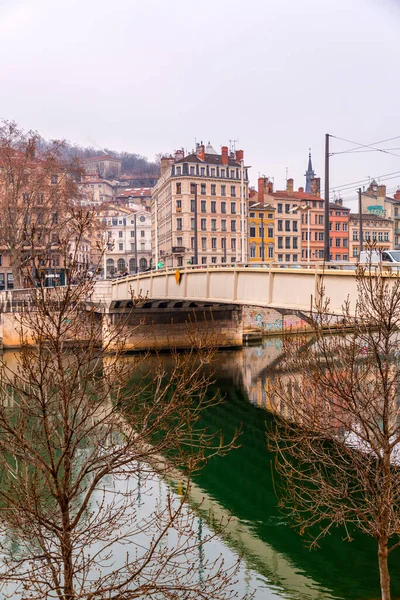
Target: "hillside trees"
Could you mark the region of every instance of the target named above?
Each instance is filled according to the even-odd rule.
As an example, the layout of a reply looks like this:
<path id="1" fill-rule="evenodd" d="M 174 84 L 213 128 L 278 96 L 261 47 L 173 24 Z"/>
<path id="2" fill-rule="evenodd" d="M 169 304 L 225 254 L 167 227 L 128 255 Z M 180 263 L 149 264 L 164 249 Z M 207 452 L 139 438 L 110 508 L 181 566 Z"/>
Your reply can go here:
<path id="1" fill-rule="evenodd" d="M 381 268 L 359 268 L 357 278 L 358 298 L 346 303 L 343 309 L 342 323 L 337 334 L 337 318 L 330 316 L 329 300 L 325 297 L 323 288 L 313 308 L 314 342 L 311 346 L 299 338 L 286 339 L 284 345 L 286 374 L 274 382 L 272 394 L 275 405 L 284 415 L 277 428 L 268 432 L 269 445 L 277 452 L 277 468 L 281 475 L 281 506 L 294 520 L 302 534 L 308 532 L 313 546 L 335 526 L 342 526 L 349 541 L 355 528 L 376 539 L 382 600 L 391 599 L 388 556 L 400 546 L 400 410 L 399 393 L 400 375 L 399 352 L 400 302 L 400 279 L 397 272 L 386 272 Z M 334 320 L 335 328 L 329 328 Z"/>

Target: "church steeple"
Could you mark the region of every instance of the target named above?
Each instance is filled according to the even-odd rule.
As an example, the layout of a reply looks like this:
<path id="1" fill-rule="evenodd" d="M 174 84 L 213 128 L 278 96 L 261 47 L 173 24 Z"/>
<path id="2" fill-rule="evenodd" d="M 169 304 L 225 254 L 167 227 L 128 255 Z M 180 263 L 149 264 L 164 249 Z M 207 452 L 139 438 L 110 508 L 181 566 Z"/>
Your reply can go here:
<path id="1" fill-rule="evenodd" d="M 309 155 L 308 168 L 305 174 L 306 180 L 306 185 L 305 189 L 306 193 L 311 193 L 311 180 L 315 177 L 315 173 L 312 166 L 311 151 L 311 147 L 309 150 Z"/>

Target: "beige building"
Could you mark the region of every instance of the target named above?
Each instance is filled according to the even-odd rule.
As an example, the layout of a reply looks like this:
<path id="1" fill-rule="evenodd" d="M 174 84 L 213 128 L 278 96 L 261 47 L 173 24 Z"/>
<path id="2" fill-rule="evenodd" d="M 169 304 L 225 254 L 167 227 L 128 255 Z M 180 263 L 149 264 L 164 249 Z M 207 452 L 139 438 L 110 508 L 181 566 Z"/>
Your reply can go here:
<path id="1" fill-rule="evenodd" d="M 362 221 L 364 248 L 369 243 L 376 243 L 377 248 L 384 250 L 393 248 L 393 222 L 389 219 L 371 213 L 362 215 Z M 360 253 L 360 238 L 359 234 L 360 220 L 360 215 L 355 213 L 350 213 L 349 226 L 349 260 L 354 262 L 358 261 Z"/>
<path id="2" fill-rule="evenodd" d="M 243 151 L 229 152 L 226 146 L 221 147 L 221 155 L 217 153 L 209 143 L 206 148 L 203 144 L 198 144 L 196 151 L 186 156 L 183 151 L 177 151 L 174 158 L 162 158 L 161 163 L 161 176 L 153 190 L 152 199 L 152 229 L 153 263 L 169 267 L 182 266 L 196 263 L 196 220 L 197 222 L 197 255 L 199 265 L 226 263 L 232 264 L 239 260 L 247 260 L 247 221 L 248 175 L 243 158 Z"/>
<path id="3" fill-rule="evenodd" d="M 114 179 L 118 178 L 122 171 L 122 161 L 118 159 L 108 155 L 97 156 L 88 158 L 82 160 L 85 170 L 89 173 L 97 173 L 100 177 L 105 178 L 109 178 Z"/>
<path id="4" fill-rule="evenodd" d="M 84 180 L 80 186 L 83 194 L 82 205 L 98 205 L 112 202 L 114 198 L 114 186 L 112 182 L 100 177 L 95 173 L 95 174 L 85 176 Z"/>
<path id="5" fill-rule="evenodd" d="M 372 214 L 378 216 L 391 220 L 392 228 L 392 237 L 393 249 L 400 249 L 400 190 L 397 191 L 393 198 L 386 196 L 386 185 L 378 185 L 374 179 L 367 189 L 362 192 L 362 212 L 366 217 Z"/>
<path id="6" fill-rule="evenodd" d="M 107 247 L 103 259 L 106 276 L 109 277 L 146 270 L 151 266 L 151 216 L 149 211 L 144 209 L 134 210 L 126 208 L 109 206 L 96 213 L 102 224 Z"/>

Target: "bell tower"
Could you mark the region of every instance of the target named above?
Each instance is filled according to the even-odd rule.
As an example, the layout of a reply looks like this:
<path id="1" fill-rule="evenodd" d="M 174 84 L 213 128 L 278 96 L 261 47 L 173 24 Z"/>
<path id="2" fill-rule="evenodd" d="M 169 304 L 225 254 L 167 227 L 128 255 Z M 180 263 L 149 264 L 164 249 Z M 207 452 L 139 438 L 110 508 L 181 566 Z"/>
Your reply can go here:
<path id="1" fill-rule="evenodd" d="M 306 179 L 306 183 L 305 192 L 309 194 L 311 193 L 311 182 L 314 177 L 315 177 L 315 173 L 312 166 L 311 151 L 311 147 L 309 150 L 309 157 L 308 166 L 307 170 L 305 174 Z"/>

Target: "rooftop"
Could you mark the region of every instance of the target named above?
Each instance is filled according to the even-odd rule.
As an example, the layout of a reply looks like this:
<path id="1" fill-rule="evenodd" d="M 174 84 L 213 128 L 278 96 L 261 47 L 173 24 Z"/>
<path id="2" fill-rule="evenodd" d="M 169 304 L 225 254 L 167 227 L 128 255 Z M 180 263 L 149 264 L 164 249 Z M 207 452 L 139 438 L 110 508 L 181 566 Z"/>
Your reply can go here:
<path id="1" fill-rule="evenodd" d="M 104 154 L 104 155 L 86 158 L 82 159 L 82 162 L 85 163 L 95 162 L 104 161 L 106 160 L 111 161 L 118 162 L 122 164 L 122 160 L 116 158 L 109 155 Z"/>
<path id="2" fill-rule="evenodd" d="M 117 197 L 119 198 L 142 197 L 151 197 L 152 189 L 151 187 L 140 187 L 138 188 L 127 188 L 119 192 Z"/>
<path id="3" fill-rule="evenodd" d="M 228 165 L 223 165 L 222 160 L 222 154 L 211 153 L 205 152 L 205 156 L 204 160 L 198 157 L 196 153 L 192 153 L 181 159 L 177 160 L 175 164 L 190 163 L 196 163 L 217 165 L 240 167 L 240 162 L 238 162 L 234 159 L 228 156 Z"/>

